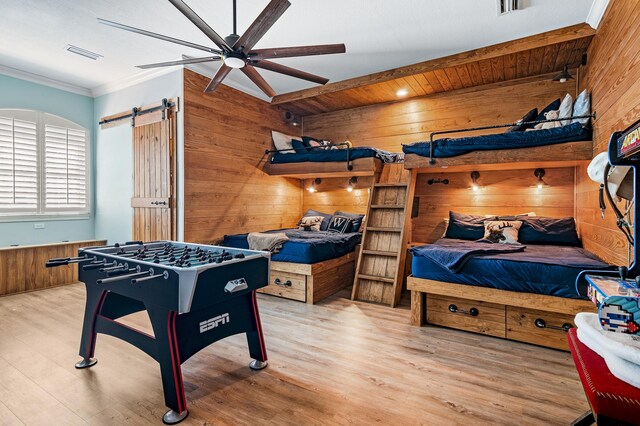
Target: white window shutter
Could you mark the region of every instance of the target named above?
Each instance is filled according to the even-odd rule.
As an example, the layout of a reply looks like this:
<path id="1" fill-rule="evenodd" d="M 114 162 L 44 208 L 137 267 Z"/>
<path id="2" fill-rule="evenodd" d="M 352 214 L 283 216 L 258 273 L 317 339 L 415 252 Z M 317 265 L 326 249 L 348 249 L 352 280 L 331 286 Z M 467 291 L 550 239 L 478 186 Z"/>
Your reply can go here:
<path id="1" fill-rule="evenodd" d="M 35 122 L 0 116 L 0 213 L 16 213 L 20 212 L 31 213 L 37 213 L 38 207 L 38 161 L 37 126 Z"/>
<path id="2" fill-rule="evenodd" d="M 87 171 L 86 132 L 82 130 L 56 126 L 45 124 L 44 146 L 45 162 L 44 160 L 45 211 L 85 211 L 88 205 L 87 194 Z"/>

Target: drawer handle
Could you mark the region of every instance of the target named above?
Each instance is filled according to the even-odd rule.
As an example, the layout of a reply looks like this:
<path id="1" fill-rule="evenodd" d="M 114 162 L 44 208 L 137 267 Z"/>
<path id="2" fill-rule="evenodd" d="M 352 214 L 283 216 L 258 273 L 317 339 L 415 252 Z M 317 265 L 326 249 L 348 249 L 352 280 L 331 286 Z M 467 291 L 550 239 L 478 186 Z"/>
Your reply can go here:
<path id="1" fill-rule="evenodd" d="M 282 280 L 278 278 L 276 278 L 274 282 L 275 284 L 276 285 L 284 287 L 290 287 L 292 286 L 292 282 L 289 280 L 282 282 Z"/>
<path id="2" fill-rule="evenodd" d="M 545 328 L 557 330 L 561 330 L 567 332 L 572 328 L 573 328 L 573 325 L 569 323 L 563 323 L 562 326 L 558 326 L 548 325 L 544 319 L 538 318 L 534 320 L 534 322 L 535 326 L 539 328 Z"/>
<path id="3" fill-rule="evenodd" d="M 471 308 L 467 311 L 463 310 L 459 310 L 457 306 L 455 304 L 451 304 L 448 306 L 448 310 L 453 313 L 457 313 L 469 315 L 474 317 L 479 315 L 479 311 L 477 308 L 473 307 Z"/>

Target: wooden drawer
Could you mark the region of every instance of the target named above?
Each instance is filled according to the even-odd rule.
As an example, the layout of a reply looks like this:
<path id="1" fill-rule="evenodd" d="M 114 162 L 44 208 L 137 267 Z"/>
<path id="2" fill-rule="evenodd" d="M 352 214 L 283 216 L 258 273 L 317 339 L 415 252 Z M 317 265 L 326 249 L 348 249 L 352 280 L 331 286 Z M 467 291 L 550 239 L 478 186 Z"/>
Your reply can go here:
<path id="1" fill-rule="evenodd" d="M 270 270 L 270 283 L 268 286 L 258 290 L 258 292 L 277 296 L 289 299 L 305 302 L 306 300 L 306 275 Z"/>
<path id="2" fill-rule="evenodd" d="M 563 330 L 549 327 L 562 327 L 564 323 L 574 326 L 573 320 L 575 315 L 555 313 L 511 306 L 507 306 L 506 316 L 507 330 L 507 338 L 568 351 L 567 332 Z M 545 327 L 540 327 L 543 320 Z M 539 326 L 536 326 L 537 319 Z"/>
<path id="3" fill-rule="evenodd" d="M 504 305 L 443 296 L 438 296 L 426 293 L 426 315 L 428 323 L 505 338 L 505 307 Z M 460 312 L 461 311 L 469 312 L 473 309 L 477 310 L 477 315 L 472 315 Z M 456 308 L 457 312 L 450 311 L 450 306 Z"/>

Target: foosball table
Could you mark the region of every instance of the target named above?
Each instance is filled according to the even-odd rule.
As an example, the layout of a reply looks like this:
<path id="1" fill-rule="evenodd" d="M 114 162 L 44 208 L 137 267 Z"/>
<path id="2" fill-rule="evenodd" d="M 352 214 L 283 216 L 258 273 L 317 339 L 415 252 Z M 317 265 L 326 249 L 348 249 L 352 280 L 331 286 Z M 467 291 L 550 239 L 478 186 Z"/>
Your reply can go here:
<path id="1" fill-rule="evenodd" d="M 249 364 L 250 369 L 259 370 L 267 367 L 267 356 L 258 309 L 255 290 L 268 285 L 270 254 L 266 252 L 168 241 L 149 242 L 136 242 L 80 249 L 77 257 L 52 259 L 47 262 L 47 268 L 78 263 L 79 279 L 86 285 L 86 302 L 79 354 L 83 359 L 75 365 L 78 369 L 91 367 L 98 362 L 94 357 L 97 333 L 107 334 L 121 339 L 135 346 L 156 360 L 160 365 L 165 403 L 170 410 L 162 417 L 165 424 L 175 424 L 187 417 L 188 413 L 180 365 L 193 355 L 214 342 L 235 334 L 246 333 L 250 356 L 254 360 Z M 117 319 L 145 309 L 148 313 L 153 331 L 153 336 L 120 323 Z"/>

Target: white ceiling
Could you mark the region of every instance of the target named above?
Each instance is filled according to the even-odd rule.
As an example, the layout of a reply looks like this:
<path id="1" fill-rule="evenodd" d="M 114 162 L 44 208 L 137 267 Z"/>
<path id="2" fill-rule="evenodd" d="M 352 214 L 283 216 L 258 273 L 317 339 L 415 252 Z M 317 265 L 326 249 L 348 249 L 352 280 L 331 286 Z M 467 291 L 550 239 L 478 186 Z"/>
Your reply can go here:
<path id="1" fill-rule="evenodd" d="M 283 59 L 282 63 L 338 81 L 518 38 L 586 21 L 594 0 L 521 0 L 523 10 L 502 16 L 497 16 L 497 0 L 291 0 L 291 6 L 255 48 L 294 46 L 312 44 L 346 43 L 347 54 Z M 136 78 L 145 73 L 133 65 L 180 59 L 181 55 L 198 56 L 203 52 L 98 24 L 95 19 L 99 17 L 205 45 L 213 44 L 166 0 L 0 0 L 2 23 L 0 27 L 0 65 L 24 71 L 90 90 L 94 95 L 104 93 L 120 81 Z M 186 0 L 189 5 L 223 37 L 231 32 L 231 0 Z M 238 28 L 240 35 L 267 4 L 269 0 L 238 0 Z M 305 81 L 260 70 L 278 94 L 314 86 Z M 258 89 L 240 72 L 234 69 L 225 82 L 255 95 Z M 67 52 L 63 49 L 68 43 L 104 55 L 100 60 L 94 61 Z M 216 65 L 209 69 L 213 75 Z"/>

